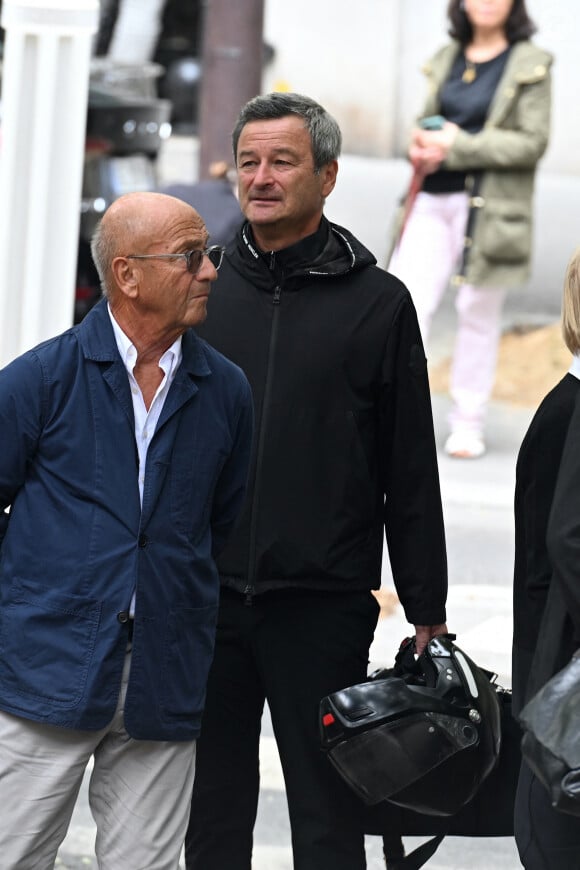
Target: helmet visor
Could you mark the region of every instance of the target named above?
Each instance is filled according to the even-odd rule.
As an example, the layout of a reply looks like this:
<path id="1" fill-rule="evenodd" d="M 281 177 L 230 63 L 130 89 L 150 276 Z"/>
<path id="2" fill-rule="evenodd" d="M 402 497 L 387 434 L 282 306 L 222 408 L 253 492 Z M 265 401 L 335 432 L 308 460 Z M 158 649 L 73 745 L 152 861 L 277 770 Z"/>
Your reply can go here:
<path id="1" fill-rule="evenodd" d="M 338 743 L 328 753 L 337 770 L 366 803 L 373 804 L 395 798 L 397 793 L 425 777 L 427 773 L 460 752 L 477 745 L 478 733 L 476 727 L 465 719 L 437 713 L 422 713 L 388 722 Z"/>

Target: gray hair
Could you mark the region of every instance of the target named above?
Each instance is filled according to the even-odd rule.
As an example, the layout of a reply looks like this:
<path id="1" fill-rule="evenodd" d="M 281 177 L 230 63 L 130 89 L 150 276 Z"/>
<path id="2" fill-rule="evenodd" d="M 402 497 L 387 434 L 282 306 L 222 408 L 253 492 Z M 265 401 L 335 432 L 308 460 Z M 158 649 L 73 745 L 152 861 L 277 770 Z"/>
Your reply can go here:
<path id="1" fill-rule="evenodd" d="M 244 105 L 237 120 L 232 136 L 234 159 L 237 166 L 237 148 L 241 131 L 248 122 L 275 119 L 293 115 L 303 118 L 311 139 L 315 173 L 330 162 L 338 158 L 340 154 L 342 142 L 341 132 L 337 122 L 322 106 L 310 98 L 296 93 L 274 93 L 262 96 L 257 96 Z"/>
<path id="2" fill-rule="evenodd" d="M 113 220 L 107 211 L 98 223 L 91 240 L 91 253 L 98 275 L 102 292 L 105 297 L 110 297 L 114 287 L 112 280 L 111 265 L 113 261 L 119 254 L 119 247 L 128 238 L 134 239 L 142 229 L 142 218 L 139 212 L 128 214 L 126 208 L 120 217 L 116 211 Z"/>
<path id="3" fill-rule="evenodd" d="M 102 292 L 106 298 L 109 294 L 109 279 L 110 265 L 116 254 L 116 239 L 113 233 L 109 232 L 101 219 L 94 232 L 91 241 L 91 253 L 99 279 Z"/>

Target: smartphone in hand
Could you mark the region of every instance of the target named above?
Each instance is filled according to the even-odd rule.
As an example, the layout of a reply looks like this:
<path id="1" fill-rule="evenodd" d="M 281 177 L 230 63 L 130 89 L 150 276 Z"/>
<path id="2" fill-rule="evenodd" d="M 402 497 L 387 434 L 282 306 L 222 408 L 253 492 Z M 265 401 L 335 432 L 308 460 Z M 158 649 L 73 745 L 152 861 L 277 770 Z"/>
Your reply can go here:
<path id="1" fill-rule="evenodd" d="M 441 130 L 445 123 L 446 119 L 441 115 L 433 115 L 422 118 L 418 121 L 418 126 L 426 130 Z"/>

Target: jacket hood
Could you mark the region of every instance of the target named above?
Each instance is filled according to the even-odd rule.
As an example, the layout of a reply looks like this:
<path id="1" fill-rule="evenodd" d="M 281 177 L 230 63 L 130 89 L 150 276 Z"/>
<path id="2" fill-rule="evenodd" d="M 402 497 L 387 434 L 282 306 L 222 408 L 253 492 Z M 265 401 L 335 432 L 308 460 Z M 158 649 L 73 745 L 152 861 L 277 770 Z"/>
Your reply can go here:
<path id="1" fill-rule="evenodd" d="M 250 279 L 255 286 L 261 289 L 271 289 L 273 280 L 279 283 L 283 282 L 287 289 L 298 289 L 304 280 L 313 277 L 335 277 L 358 271 L 377 262 L 372 253 L 347 230 L 323 217 L 319 227 L 315 233 L 284 249 L 276 251 L 260 251 L 255 242 L 250 223 L 244 222 L 232 243 L 227 247 L 225 256 L 236 271 Z"/>

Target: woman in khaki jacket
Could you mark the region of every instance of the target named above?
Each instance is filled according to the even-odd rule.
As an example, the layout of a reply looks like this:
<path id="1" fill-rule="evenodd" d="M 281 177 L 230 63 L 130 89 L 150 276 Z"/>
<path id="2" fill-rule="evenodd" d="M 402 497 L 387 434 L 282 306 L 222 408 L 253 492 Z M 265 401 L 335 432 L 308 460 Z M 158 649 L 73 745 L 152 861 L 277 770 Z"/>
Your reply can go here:
<path id="1" fill-rule="evenodd" d="M 522 284 L 528 278 L 532 238 L 532 200 L 536 165 L 548 145 L 552 56 L 528 41 L 535 29 L 522 0 L 450 0 L 448 12 L 452 42 L 438 51 L 424 69 L 431 87 L 418 125 L 412 132 L 409 155 L 421 188 L 402 231 L 398 225 L 398 242 L 388 268 L 408 285 L 416 306 L 424 342 L 428 340 L 430 324 L 451 277 L 458 288 L 456 302 L 458 325 L 450 387 L 453 404 L 449 419 L 450 433 L 444 448 L 451 457 L 476 458 L 485 452 L 484 432 L 485 412 L 494 381 L 503 302 L 507 288 Z"/>

